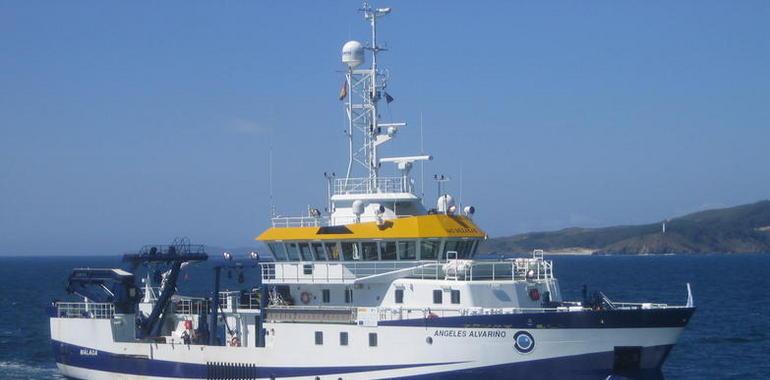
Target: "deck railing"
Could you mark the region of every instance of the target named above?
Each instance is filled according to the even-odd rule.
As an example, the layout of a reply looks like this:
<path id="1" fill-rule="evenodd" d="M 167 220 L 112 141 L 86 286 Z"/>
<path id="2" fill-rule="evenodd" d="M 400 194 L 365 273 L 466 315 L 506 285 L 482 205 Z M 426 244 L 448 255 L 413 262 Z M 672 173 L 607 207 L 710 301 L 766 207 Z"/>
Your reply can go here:
<path id="1" fill-rule="evenodd" d="M 400 193 L 411 192 L 410 181 L 404 177 L 378 177 L 377 179 L 365 178 L 338 178 L 333 180 L 332 195 L 361 194 L 386 193 Z"/>
<path id="2" fill-rule="evenodd" d="M 110 303 L 73 302 L 56 302 L 57 317 L 62 318 L 73 318 L 96 319 L 111 319 L 114 315 L 114 305 Z"/>
<path id="3" fill-rule="evenodd" d="M 486 315 L 525 314 L 552 312 L 564 313 L 573 312 L 593 312 L 593 309 L 584 307 L 579 303 L 575 302 L 564 302 L 561 306 L 549 308 L 496 308 L 474 307 L 452 308 L 441 307 L 437 308 L 429 307 L 348 307 L 326 306 L 271 306 L 266 309 L 266 320 L 277 322 L 324 322 L 362 324 L 375 322 L 415 319 L 426 319 L 463 316 Z M 665 304 L 615 303 L 616 309 L 647 309 L 678 308 L 684 306 L 672 306 Z"/>
<path id="4" fill-rule="evenodd" d="M 208 299 L 191 297 L 179 297 L 174 303 L 174 310 L 177 314 L 194 315 L 199 315 L 203 312 L 204 313 L 208 313 L 210 309 L 210 302 Z"/>
<path id="5" fill-rule="evenodd" d="M 435 261 L 345 261 L 343 262 L 283 262 L 261 263 L 263 280 L 267 282 L 288 283 L 302 283 L 306 282 L 313 283 L 318 282 L 320 283 L 342 281 L 342 282 L 351 281 L 365 277 L 412 269 L 408 275 L 424 278 L 443 278 L 439 262 Z"/>
<path id="6" fill-rule="evenodd" d="M 272 283 L 304 283 L 351 282 L 361 278 L 393 272 L 402 272 L 402 277 L 426 279 L 444 279 L 461 281 L 502 280 L 544 280 L 553 278 L 553 264 L 548 260 L 516 259 L 514 260 L 488 261 L 458 260 L 440 261 L 431 260 L 413 261 L 375 261 L 279 262 L 261 263 L 263 280 Z"/>
<path id="7" fill-rule="evenodd" d="M 219 294 L 219 305 L 222 310 L 245 310 L 243 309 L 254 310 L 259 309 L 259 295 L 258 291 L 249 291 L 245 292 L 239 291 L 221 291 Z M 210 312 L 210 300 L 205 298 L 193 297 L 178 297 L 174 299 L 174 310 L 177 314 L 194 315 L 199 315 L 202 311 L 206 313 Z"/>
<path id="8" fill-rule="evenodd" d="M 325 226 L 329 224 L 329 217 L 323 216 L 316 217 L 312 216 L 295 216 L 289 217 L 279 216 L 277 217 L 273 217 L 271 220 L 273 227 L 316 227 Z"/>

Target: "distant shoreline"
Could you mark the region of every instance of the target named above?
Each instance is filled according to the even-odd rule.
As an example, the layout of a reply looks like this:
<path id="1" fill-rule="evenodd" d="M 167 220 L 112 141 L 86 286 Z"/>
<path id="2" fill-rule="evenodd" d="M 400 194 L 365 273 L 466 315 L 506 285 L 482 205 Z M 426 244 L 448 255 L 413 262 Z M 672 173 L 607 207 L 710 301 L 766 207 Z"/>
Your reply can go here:
<path id="1" fill-rule="evenodd" d="M 722 252 L 733 254 L 770 252 L 770 201 L 766 200 L 759 202 L 721 209 L 707 210 L 643 225 L 625 225 L 596 228 L 583 228 L 575 227 L 554 231 L 525 233 L 504 237 L 491 238 L 485 241 L 481 252 L 513 252 L 524 255 L 535 249 L 542 249 L 552 255 L 632 255 L 677 253 L 678 254 L 705 254 L 715 252 Z"/>

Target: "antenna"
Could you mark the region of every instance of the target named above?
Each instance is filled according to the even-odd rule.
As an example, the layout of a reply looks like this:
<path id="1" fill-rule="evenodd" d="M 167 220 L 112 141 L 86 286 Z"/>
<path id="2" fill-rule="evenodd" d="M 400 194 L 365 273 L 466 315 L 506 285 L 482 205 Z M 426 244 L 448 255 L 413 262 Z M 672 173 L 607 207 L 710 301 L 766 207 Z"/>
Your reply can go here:
<path id="1" fill-rule="evenodd" d="M 332 172 L 331 174 L 324 172 L 324 176 L 327 181 L 327 208 L 326 212 L 331 214 L 334 210 L 333 209 L 333 203 L 331 200 L 333 182 L 335 177 L 336 177 L 336 173 Z"/>
<path id="2" fill-rule="evenodd" d="M 276 209 L 274 201 L 273 192 L 273 186 L 272 173 L 273 169 L 272 156 L 273 151 L 272 150 L 273 146 L 272 145 L 272 133 L 269 138 L 268 161 L 268 178 L 269 192 L 270 210 L 270 214 L 271 219 L 276 217 Z"/>
<path id="3" fill-rule="evenodd" d="M 448 176 L 443 175 L 445 174 L 434 174 L 433 178 L 435 182 L 436 180 L 437 186 L 437 197 L 441 197 L 443 195 L 442 190 L 442 183 L 450 181 L 452 179 Z"/>
<path id="4" fill-rule="evenodd" d="M 451 180 L 450 176 L 446 176 L 443 174 L 434 174 L 433 178 L 437 184 L 437 211 L 444 213 L 449 213 L 450 209 L 453 205 L 452 197 L 447 194 L 442 193 L 442 184 Z"/>
<path id="5" fill-rule="evenodd" d="M 422 160 L 420 163 L 420 183 L 421 199 L 424 199 L 425 192 L 424 185 L 424 163 Z M 424 149 L 423 128 L 423 114 L 424 113 L 420 112 L 420 155 L 424 154 Z"/>
<path id="6" fill-rule="evenodd" d="M 460 165 L 459 182 L 459 197 L 458 202 L 460 207 L 458 208 L 462 209 L 463 201 L 463 179 L 464 181 L 463 174 L 463 167 L 464 163 L 461 159 Z"/>

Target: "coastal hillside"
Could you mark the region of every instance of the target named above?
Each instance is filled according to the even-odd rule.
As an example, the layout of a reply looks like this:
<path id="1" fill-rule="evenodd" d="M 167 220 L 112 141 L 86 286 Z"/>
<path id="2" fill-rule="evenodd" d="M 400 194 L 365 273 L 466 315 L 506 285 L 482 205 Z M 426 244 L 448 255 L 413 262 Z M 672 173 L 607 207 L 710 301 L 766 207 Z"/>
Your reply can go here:
<path id="1" fill-rule="evenodd" d="M 528 233 L 511 236 L 488 239 L 481 248 L 482 252 L 515 253 L 527 253 L 535 249 L 542 249 L 552 252 L 579 252 L 599 254 L 652 254 L 675 253 L 707 253 L 724 252 L 735 253 L 770 252 L 770 201 L 765 201 L 728 208 L 703 211 L 671 219 L 666 222 L 665 232 L 663 232 L 663 221 L 652 224 L 598 228 L 569 228 L 557 231 Z"/>

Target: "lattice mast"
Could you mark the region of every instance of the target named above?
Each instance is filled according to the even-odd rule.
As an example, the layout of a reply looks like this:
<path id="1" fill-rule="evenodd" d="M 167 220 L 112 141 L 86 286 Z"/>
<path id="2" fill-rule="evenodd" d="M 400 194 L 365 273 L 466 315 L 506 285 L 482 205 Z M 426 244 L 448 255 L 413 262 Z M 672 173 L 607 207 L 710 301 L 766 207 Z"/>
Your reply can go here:
<path id="1" fill-rule="evenodd" d="M 387 86 L 387 74 L 378 70 L 377 59 L 379 52 L 387 50 L 377 44 L 377 23 L 379 19 L 390 13 L 391 8 L 374 8 L 365 3 L 360 10 L 371 27 L 371 41 L 366 47 L 355 41 L 349 41 L 343 48 L 343 61 L 348 67 L 346 74 L 346 88 L 343 96 L 347 94 L 346 111 L 349 123 L 347 133 L 349 144 L 349 162 L 345 179 L 350 179 L 353 174 L 354 163 L 364 168 L 369 188 L 376 189 L 379 170 L 377 147 L 394 136 L 397 128 L 406 123 L 395 123 L 385 124 L 379 123 L 378 103 L 384 96 L 388 96 L 384 91 Z M 364 62 L 364 50 L 371 51 L 371 63 L 369 68 L 358 69 L 358 66 Z"/>

